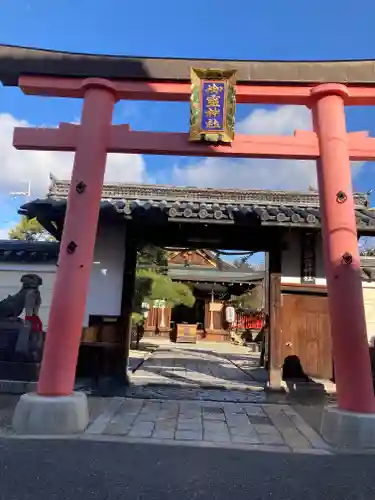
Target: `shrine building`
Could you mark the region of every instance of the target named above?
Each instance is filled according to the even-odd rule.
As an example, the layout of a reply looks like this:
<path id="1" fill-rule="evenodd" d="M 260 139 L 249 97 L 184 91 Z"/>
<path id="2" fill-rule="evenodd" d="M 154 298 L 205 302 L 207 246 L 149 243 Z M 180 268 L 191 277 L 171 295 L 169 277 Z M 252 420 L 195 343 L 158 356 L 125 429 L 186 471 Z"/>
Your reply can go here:
<path id="1" fill-rule="evenodd" d="M 103 348 L 110 342 L 117 343 L 121 352 L 130 332 L 124 332 L 124 317 L 129 313 L 128 300 L 129 291 L 128 274 L 135 271 L 134 251 L 148 244 L 177 249 L 169 254 L 168 272 L 172 279 L 192 284 L 197 298 L 196 305 L 202 311 L 172 311 L 168 308 L 161 313 L 155 308 L 150 311 L 145 325 L 146 335 L 169 335 L 174 321 L 198 324 L 199 338 L 211 340 L 229 340 L 228 328 L 223 317 L 222 303 L 232 295 L 239 295 L 264 278 L 268 292 L 264 306 L 271 316 L 270 335 L 270 383 L 281 383 L 280 374 L 285 357 L 295 354 L 300 357 L 303 368 L 309 376 L 322 379 L 331 379 L 333 375 L 332 354 L 327 298 L 327 291 L 322 252 L 321 219 L 318 192 L 294 193 L 281 191 L 200 189 L 196 188 L 154 185 L 105 184 L 103 188 L 99 222 L 81 342 L 85 345 L 98 341 L 96 324 L 101 325 Z M 70 182 L 52 178 L 48 196 L 24 204 L 18 213 L 38 220 L 58 241 L 61 237 Z M 220 249 L 252 251 L 262 251 L 268 254 L 266 273 L 243 273 L 224 262 L 218 270 L 212 251 Z M 370 208 L 367 194 L 354 194 L 358 236 L 375 234 L 375 212 Z M 50 268 L 55 270 L 59 243 L 41 243 L 40 251 L 26 252 L 29 264 L 45 259 Z M 186 253 L 182 249 L 193 249 L 193 261 L 186 267 Z M 222 306 L 213 311 L 209 310 L 212 297 Z M 279 288 L 270 286 L 276 275 L 281 277 Z M 368 318 L 374 305 L 372 296 L 367 303 Z M 363 272 L 364 286 L 372 280 Z M 52 290 L 52 281 L 44 280 L 47 287 Z M 280 308 L 276 316 L 274 308 Z"/>

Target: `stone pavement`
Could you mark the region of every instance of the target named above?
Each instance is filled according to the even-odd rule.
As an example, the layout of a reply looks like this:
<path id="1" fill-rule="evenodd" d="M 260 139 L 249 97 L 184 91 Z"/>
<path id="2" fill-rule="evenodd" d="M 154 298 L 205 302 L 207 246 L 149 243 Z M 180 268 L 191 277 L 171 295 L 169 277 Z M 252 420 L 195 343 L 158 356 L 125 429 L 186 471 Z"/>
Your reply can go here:
<path id="1" fill-rule="evenodd" d="M 310 420 L 310 411 L 304 407 L 304 412 L 295 411 L 294 401 L 288 401 L 288 395 L 272 397 L 264 391 L 264 372 L 258 368 L 259 354 L 252 353 L 245 347 L 219 343 L 173 344 L 159 339 L 155 342 L 147 340 L 139 351 L 132 351 L 131 386 L 122 388 L 116 397 L 89 397 L 90 423 L 84 434 L 75 437 L 82 439 L 108 441 L 143 442 L 156 444 L 189 445 L 201 447 L 220 447 L 285 452 L 299 452 L 313 454 L 328 454 L 332 452 L 319 435 L 319 412 Z M 0 431 L 3 436 L 12 436 L 11 417 L 18 398 L 0 396 Z"/>
<path id="2" fill-rule="evenodd" d="M 229 357 L 235 353 L 250 356 L 249 350 L 241 346 L 226 344 L 221 347 L 219 343 L 181 344 L 162 343 L 158 340 L 158 347 L 135 372 L 132 378 L 134 383 L 166 385 L 209 387 L 216 387 L 246 389 L 254 382 L 249 373 L 240 369 Z M 255 354 L 251 359 L 255 367 L 259 362 L 259 355 Z"/>
<path id="3" fill-rule="evenodd" d="M 131 375 L 131 386 L 126 389 L 125 396 L 135 398 L 212 401 L 243 402 L 260 402 L 265 401 L 264 382 L 251 376 L 251 367 L 258 370 L 259 354 L 249 353 L 249 349 L 229 344 L 203 342 L 196 344 L 172 344 L 164 339 L 152 340 L 148 339 L 149 346 L 154 344 L 156 348 Z M 245 371 L 235 363 L 241 358 L 247 358 L 247 368 Z"/>
<path id="4" fill-rule="evenodd" d="M 197 344 L 173 344 L 162 339 L 146 340 L 150 353 L 131 375 L 131 386 L 126 389 L 125 397 L 112 398 L 108 407 L 90 424 L 84 436 L 89 439 L 140 441 L 168 444 L 188 444 L 198 446 L 210 446 L 231 447 L 324 454 L 331 453 L 330 449 L 317 432 L 319 426 L 311 427 L 286 401 L 286 396 L 278 396 L 277 404 L 266 404 L 274 401 L 264 392 L 265 372 L 259 368 L 259 354 L 251 353 L 246 347 L 227 344 L 202 342 Z"/>
<path id="5" fill-rule="evenodd" d="M 229 403 L 165 401 L 113 398 L 102 413 L 88 427 L 83 437 L 104 440 L 110 439 L 134 442 L 140 441 L 161 444 L 188 444 L 198 446 L 211 446 L 281 452 L 295 452 L 315 454 L 330 454 L 330 448 L 316 432 L 288 405 L 265 405 Z"/>
<path id="6" fill-rule="evenodd" d="M 132 385 L 119 395 L 136 398 L 184 400 L 196 400 L 224 402 L 263 403 L 274 403 L 278 402 L 322 405 L 334 402 L 334 396 L 328 395 L 322 384 L 313 384 L 314 390 L 301 390 L 283 394 L 266 394 L 264 388 L 267 378 L 266 370 L 259 367 L 259 353 L 253 353 L 247 347 L 224 343 L 202 342 L 195 344 L 172 344 L 164 339 L 146 339 L 149 351 L 154 344 L 154 351 L 150 353 L 141 365 L 138 361 L 138 367 L 131 376 Z"/>
<path id="7" fill-rule="evenodd" d="M 186 445 L 202 447 L 213 447 L 276 452 L 296 452 L 312 454 L 331 454 L 330 448 L 313 428 L 309 426 L 301 416 L 288 405 L 284 405 L 198 401 L 185 401 L 134 399 L 119 397 L 107 398 L 89 397 L 90 423 L 84 434 L 76 436 L 67 436 L 67 438 L 102 441 L 176 445 Z M 19 397 L 0 395 L 0 437 L 15 438 L 11 426 L 12 415 Z"/>

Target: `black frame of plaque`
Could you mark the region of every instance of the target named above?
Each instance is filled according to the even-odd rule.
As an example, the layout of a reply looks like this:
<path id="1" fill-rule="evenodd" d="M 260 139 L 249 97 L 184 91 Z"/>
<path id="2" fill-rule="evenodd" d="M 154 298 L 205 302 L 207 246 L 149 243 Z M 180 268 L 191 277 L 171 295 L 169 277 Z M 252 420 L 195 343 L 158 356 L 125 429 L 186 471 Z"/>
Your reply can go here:
<path id="1" fill-rule="evenodd" d="M 303 233 L 301 236 L 301 284 L 311 284 L 315 285 L 316 281 L 316 233 Z"/>

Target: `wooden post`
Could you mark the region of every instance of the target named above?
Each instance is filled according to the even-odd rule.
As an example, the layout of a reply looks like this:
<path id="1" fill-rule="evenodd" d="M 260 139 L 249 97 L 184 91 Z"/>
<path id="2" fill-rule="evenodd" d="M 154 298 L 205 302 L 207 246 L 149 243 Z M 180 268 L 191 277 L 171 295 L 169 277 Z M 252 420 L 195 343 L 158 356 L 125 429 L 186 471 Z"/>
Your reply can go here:
<path id="1" fill-rule="evenodd" d="M 269 388 L 272 390 L 280 390 L 282 379 L 282 364 L 280 344 L 281 338 L 281 277 L 281 267 L 282 253 L 280 240 L 276 240 L 274 248 L 269 253 L 269 337 Z"/>
<path id="2" fill-rule="evenodd" d="M 210 320 L 209 330 L 212 332 L 214 329 L 214 312 L 212 309 L 212 305 L 214 302 L 214 293 L 212 290 L 211 295 L 211 301 L 209 306 Z"/>
<path id="3" fill-rule="evenodd" d="M 122 371 L 125 383 L 129 384 L 128 369 L 132 330 L 132 312 L 134 299 L 136 274 L 137 252 L 137 247 L 135 238 L 132 235 L 130 226 L 126 231 L 125 253 L 125 257 L 123 279 L 123 291 L 121 309 L 121 333 L 122 331 L 121 341 L 123 346 L 122 357 Z"/>

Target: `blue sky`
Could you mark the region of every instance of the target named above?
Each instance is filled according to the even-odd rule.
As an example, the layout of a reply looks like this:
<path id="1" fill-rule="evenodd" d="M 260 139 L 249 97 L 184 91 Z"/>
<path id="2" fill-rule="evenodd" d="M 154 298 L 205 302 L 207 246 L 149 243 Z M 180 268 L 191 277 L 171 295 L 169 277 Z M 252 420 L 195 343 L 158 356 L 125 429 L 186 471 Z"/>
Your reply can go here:
<path id="1" fill-rule="evenodd" d="M 169 0 L 129 2 L 122 0 L 0 0 L 0 43 L 82 52 L 171 57 L 283 60 L 304 59 L 375 59 L 375 1 L 362 0 L 358 3 L 348 0 L 319 0 L 309 3 L 298 0 L 265 0 L 261 2 L 241 0 L 206 2 L 173 2 Z M 79 119 L 81 102 L 77 100 L 46 99 L 24 96 L 17 88 L 0 88 L 0 159 L 6 170 L 0 170 L 0 231 L 16 219 L 16 211 L 21 200 L 12 200 L 8 192 L 25 189 L 27 181 L 31 177 L 33 191 L 37 196 L 44 188 L 47 169 L 61 175 L 69 170 L 70 158 L 59 152 L 58 156 L 13 152 L 3 143 L 11 141 L 9 124 L 24 120 L 34 125 L 53 125 L 61 121 L 73 121 Z M 292 165 L 253 160 L 246 162 L 211 162 L 203 160 L 168 157 L 129 158 L 115 159 L 111 165 L 111 179 L 165 183 L 195 184 L 225 186 L 225 184 L 262 188 L 305 188 L 314 181 L 312 165 Z M 188 103 L 162 103 L 122 102 L 117 105 L 114 118 L 115 123 L 130 123 L 133 129 L 184 131 L 188 129 Z M 301 128 L 309 128 L 309 118 L 305 110 L 293 109 L 285 113 L 271 106 L 259 111 L 253 106 L 238 106 L 237 121 L 248 132 L 291 133 L 296 124 Z M 375 137 L 375 109 L 357 108 L 347 109 L 348 130 L 368 130 Z M 375 173 L 374 164 L 366 164 L 355 170 L 354 185 L 357 190 L 367 190 L 373 186 Z"/>

